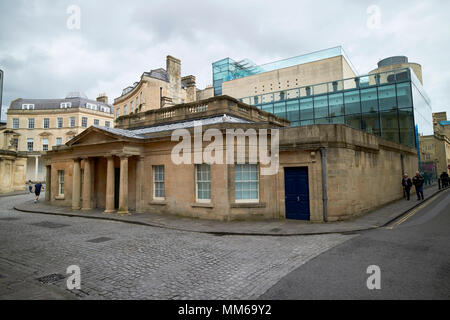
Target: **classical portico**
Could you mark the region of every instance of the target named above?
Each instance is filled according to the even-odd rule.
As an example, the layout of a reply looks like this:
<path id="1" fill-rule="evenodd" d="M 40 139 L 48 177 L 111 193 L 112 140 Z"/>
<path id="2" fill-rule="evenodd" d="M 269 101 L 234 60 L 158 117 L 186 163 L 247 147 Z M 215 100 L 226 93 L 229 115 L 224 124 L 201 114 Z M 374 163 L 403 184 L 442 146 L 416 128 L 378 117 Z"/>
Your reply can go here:
<path id="1" fill-rule="evenodd" d="M 140 185 L 143 174 L 143 158 L 140 154 L 140 147 L 134 139 L 118 139 L 116 135 L 91 127 L 74 139 L 68 145 L 57 147 L 63 150 L 71 150 L 70 158 L 64 160 L 65 166 L 59 166 L 49 163 L 47 167 L 51 187 L 46 198 L 60 203 L 70 205 L 73 210 L 80 210 L 87 211 L 100 208 L 104 209 L 105 214 L 116 214 L 126 215 L 133 211 L 141 212 L 143 187 Z M 63 195 L 61 195 L 61 172 L 63 172 L 65 183 L 70 183 L 70 188 L 66 187 Z M 130 187 L 131 180 L 133 183 Z"/>

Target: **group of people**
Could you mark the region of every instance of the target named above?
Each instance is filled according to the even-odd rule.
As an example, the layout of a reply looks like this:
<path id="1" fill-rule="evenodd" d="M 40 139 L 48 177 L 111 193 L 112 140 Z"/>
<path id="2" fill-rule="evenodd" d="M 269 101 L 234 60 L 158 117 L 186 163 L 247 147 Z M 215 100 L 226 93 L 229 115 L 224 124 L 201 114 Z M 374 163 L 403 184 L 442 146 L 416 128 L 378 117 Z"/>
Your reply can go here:
<path id="1" fill-rule="evenodd" d="M 43 187 L 40 181 L 38 181 L 34 186 L 34 190 L 35 198 L 34 202 L 36 203 L 39 199 L 40 194 Z M 29 189 L 30 193 L 33 193 L 33 185 L 31 180 L 28 181 Z"/>
<path id="2" fill-rule="evenodd" d="M 406 195 L 406 198 L 409 202 L 410 198 L 410 191 L 413 185 L 414 185 L 417 196 L 417 201 L 424 200 L 423 185 L 424 187 L 424 179 L 422 175 L 417 171 L 415 176 L 414 176 L 412 180 L 409 178 L 407 173 L 405 173 L 403 178 L 402 181 L 402 185 L 404 189 L 404 191 Z"/>
<path id="3" fill-rule="evenodd" d="M 447 172 L 443 172 L 440 176 L 440 184 L 442 188 L 446 188 L 450 186 L 449 174 Z"/>

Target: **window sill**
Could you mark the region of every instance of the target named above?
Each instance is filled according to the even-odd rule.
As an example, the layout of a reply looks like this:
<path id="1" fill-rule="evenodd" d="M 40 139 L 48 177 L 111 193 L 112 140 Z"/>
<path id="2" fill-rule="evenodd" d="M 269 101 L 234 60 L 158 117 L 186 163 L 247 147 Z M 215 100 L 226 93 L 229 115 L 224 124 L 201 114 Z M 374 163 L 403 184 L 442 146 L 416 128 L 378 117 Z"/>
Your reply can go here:
<path id="1" fill-rule="evenodd" d="M 234 203 L 230 204 L 230 207 L 233 208 L 264 208 L 266 207 L 266 203 L 262 203 L 252 202 L 245 203 L 241 202 L 242 203 Z"/>
<path id="2" fill-rule="evenodd" d="M 65 200 L 65 196 L 63 195 L 57 195 L 59 196 L 55 196 L 55 200 Z"/>
<path id="3" fill-rule="evenodd" d="M 167 201 L 165 200 L 153 200 L 148 203 L 151 205 L 167 205 Z"/>
<path id="4" fill-rule="evenodd" d="M 209 208 L 214 208 L 214 205 L 211 203 L 204 203 L 198 202 L 196 203 L 192 203 L 191 206 L 192 207 Z"/>

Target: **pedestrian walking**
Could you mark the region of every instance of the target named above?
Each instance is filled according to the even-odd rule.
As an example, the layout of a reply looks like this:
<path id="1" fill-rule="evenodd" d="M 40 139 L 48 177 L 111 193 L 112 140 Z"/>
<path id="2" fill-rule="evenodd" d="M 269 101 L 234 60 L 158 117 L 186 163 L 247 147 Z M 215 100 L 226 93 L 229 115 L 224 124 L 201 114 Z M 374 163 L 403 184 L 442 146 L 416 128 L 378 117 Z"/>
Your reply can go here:
<path id="1" fill-rule="evenodd" d="M 414 184 L 416 192 L 418 198 L 417 201 L 424 200 L 424 195 L 423 191 L 424 179 L 420 174 L 418 170 L 416 173 L 416 176 L 412 179 L 412 183 Z"/>
<path id="2" fill-rule="evenodd" d="M 410 178 L 409 178 L 407 173 L 405 173 L 403 178 L 402 181 L 402 185 L 404 189 L 404 194 L 406 194 L 406 197 L 409 202 L 410 199 L 410 191 L 412 186 L 412 182 Z"/>
<path id="3" fill-rule="evenodd" d="M 42 185 L 40 181 L 39 180 L 35 186 L 35 202 L 34 200 L 35 204 L 39 199 L 39 196 L 41 191 Z"/>
<path id="4" fill-rule="evenodd" d="M 33 185 L 32 186 L 32 182 L 30 179 L 28 182 L 29 190 L 29 192 L 32 193 Z"/>

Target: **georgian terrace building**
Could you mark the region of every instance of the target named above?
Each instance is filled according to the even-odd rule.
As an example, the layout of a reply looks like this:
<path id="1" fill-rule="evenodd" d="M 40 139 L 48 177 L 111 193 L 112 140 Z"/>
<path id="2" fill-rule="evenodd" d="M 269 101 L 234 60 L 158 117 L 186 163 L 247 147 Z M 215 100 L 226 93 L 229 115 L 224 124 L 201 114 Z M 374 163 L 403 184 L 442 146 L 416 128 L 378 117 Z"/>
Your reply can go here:
<path id="1" fill-rule="evenodd" d="M 55 147 L 45 155 L 49 185 L 45 200 L 53 205 L 85 210 L 99 208 L 108 214 L 157 213 L 221 220 L 252 219 L 299 219 L 315 221 L 333 221 L 350 218 L 402 197 L 399 179 L 404 171 L 413 172 L 417 169 L 417 154 L 415 149 L 382 138 L 341 124 L 312 125 L 300 127 L 289 127 L 288 121 L 227 96 L 220 96 L 200 101 L 119 117 L 115 129 L 97 125 L 92 126 L 64 145 Z M 267 165 L 262 164 L 260 156 L 254 164 L 249 159 L 249 149 L 250 139 L 246 139 L 245 163 L 207 163 L 175 164 L 171 154 L 181 140 L 172 141 L 172 133 L 177 129 L 184 129 L 193 134 L 200 122 L 203 135 L 210 129 L 216 129 L 226 142 L 226 129 L 279 129 L 279 155 L 279 169 L 273 175 L 263 175 L 262 171 Z M 204 141 L 191 150 L 190 159 L 195 158 L 196 153 L 205 151 L 212 142 Z M 239 149 L 233 148 L 236 157 Z M 196 145 L 193 137 L 191 143 Z"/>
<path id="2" fill-rule="evenodd" d="M 84 94 L 77 92 L 72 92 L 62 99 L 26 99 L 20 98 L 12 101 L 7 113 L 7 126 L 0 131 L 0 149 L 17 151 L 20 155 L 27 157 L 26 174 L 26 179 L 34 181 L 44 181 L 46 176 L 45 168 L 41 156 L 53 147 L 64 144 L 93 124 L 108 127 L 114 127 L 113 107 L 108 104 L 108 99 L 104 93 L 95 100 L 88 99 Z"/>
<path id="3" fill-rule="evenodd" d="M 142 74 L 139 81 L 123 89 L 121 96 L 114 100 L 115 117 L 117 118 L 121 116 L 171 106 L 182 103 L 187 103 L 196 101 L 196 90 L 195 78 L 192 74 L 181 78 L 181 61 L 169 55 L 166 58 L 166 68 L 158 68 Z"/>

